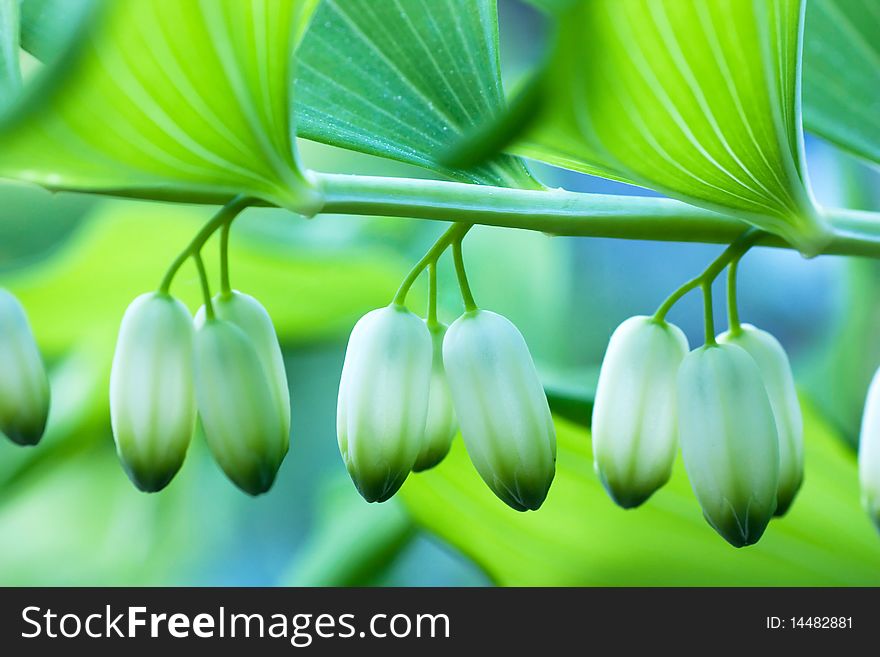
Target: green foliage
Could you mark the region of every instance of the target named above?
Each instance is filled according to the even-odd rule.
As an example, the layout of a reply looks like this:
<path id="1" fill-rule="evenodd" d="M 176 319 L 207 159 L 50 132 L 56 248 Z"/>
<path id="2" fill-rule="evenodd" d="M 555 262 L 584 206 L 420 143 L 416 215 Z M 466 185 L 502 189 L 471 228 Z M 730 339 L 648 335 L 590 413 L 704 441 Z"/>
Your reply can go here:
<path id="1" fill-rule="evenodd" d="M 874 0 L 809 0 L 807 4 L 806 28 L 804 50 L 804 121 L 807 129 L 831 141 L 842 148 L 880 165 L 880 35 L 880 5 Z"/>
<path id="2" fill-rule="evenodd" d="M 502 113 L 505 104 L 500 75 L 495 0 L 376 2 L 372 0 L 327 0 L 322 3 L 298 51 L 295 88 L 297 130 L 302 137 L 422 166 L 458 180 L 506 186 L 532 187 L 536 185 L 521 160 L 503 154 L 472 170 L 450 169 L 437 160 L 464 132 Z"/>
<path id="3" fill-rule="evenodd" d="M 700 0 L 665 0 L 661 2 L 594 0 L 579 3 L 561 17 L 558 40 L 545 80 L 544 111 L 516 151 L 564 167 L 642 185 L 695 204 L 729 213 L 788 239 L 805 252 L 821 247 L 824 233 L 805 188 L 797 91 L 800 6 L 798 0 L 774 0 L 770 2 L 707 3 Z"/>
<path id="4" fill-rule="evenodd" d="M 556 479 L 544 506 L 538 513 L 519 514 L 505 507 L 488 490 L 470 466 L 462 442 L 457 439 L 448 458 L 434 470 L 410 478 L 402 490 L 405 503 L 419 524 L 440 535 L 479 563 L 497 584 L 529 586 L 576 585 L 877 585 L 880 581 L 880 547 L 871 524 L 859 507 L 855 458 L 823 421 L 806 406 L 806 477 L 800 496 L 787 516 L 772 522 L 760 544 L 734 551 L 704 522 L 680 462 L 676 465 L 671 481 L 639 509 L 625 511 L 612 504 L 593 471 L 588 431 L 557 418 L 558 454 Z"/>
<path id="5" fill-rule="evenodd" d="M 0 107 L 8 102 L 9 98 L 16 93 L 21 82 L 19 62 L 19 9 L 18 0 L 0 0 Z"/>
<path id="6" fill-rule="evenodd" d="M 97 2 L 89 17 L 88 25 L 55 65 L 33 85 L 10 118 L 0 128 L 0 174 L 58 189 L 95 191 L 152 198 L 220 202 L 243 193 L 306 213 L 314 212 L 312 193 L 299 171 L 291 138 L 289 107 L 290 54 L 313 2 L 253 0 L 247 2 L 177 3 L 136 0 L 129 2 Z"/>

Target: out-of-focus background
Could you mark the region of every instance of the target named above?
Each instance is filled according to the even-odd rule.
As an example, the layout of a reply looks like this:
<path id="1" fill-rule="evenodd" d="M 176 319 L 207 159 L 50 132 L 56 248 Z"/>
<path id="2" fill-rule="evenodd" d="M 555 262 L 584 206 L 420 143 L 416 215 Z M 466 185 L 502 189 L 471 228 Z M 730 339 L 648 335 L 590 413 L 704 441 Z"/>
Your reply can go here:
<path id="1" fill-rule="evenodd" d="M 117 461 L 109 426 L 107 387 L 115 336 L 124 309 L 135 296 L 156 287 L 167 265 L 213 211 L 209 208 L 101 199 L 4 184 L 0 188 L 0 283 L 21 299 L 51 370 L 53 403 L 48 434 L 36 449 L 0 443 L 0 585 L 547 585 L 880 584 L 880 538 L 859 506 L 854 447 L 866 385 L 880 359 L 880 265 L 865 260 L 823 257 L 808 261 L 790 251 L 756 249 L 742 262 L 741 317 L 775 334 L 790 353 L 803 396 L 807 446 L 806 483 L 789 516 L 773 522 L 759 545 L 737 551 L 726 545 L 702 519 L 679 462 L 671 484 L 638 510 L 624 511 L 610 503 L 592 471 L 586 406 L 610 332 L 627 316 L 650 313 L 672 289 L 701 270 L 721 249 L 715 246 L 552 238 L 537 233 L 477 227 L 466 241 L 465 254 L 477 302 L 510 318 L 523 332 L 548 386 L 572 403 L 559 408 L 559 473 L 544 509 L 519 515 L 494 498 L 473 472 L 458 438 L 449 459 L 432 472 L 412 476 L 399 496 L 382 506 L 363 503 L 349 481 L 335 442 L 335 401 L 348 332 L 362 314 L 389 301 L 402 277 L 443 229 L 438 223 L 403 219 L 324 216 L 308 221 L 280 210 L 250 209 L 235 223 L 231 253 L 232 285 L 257 297 L 272 315 L 285 353 L 293 410 L 292 446 L 272 491 L 251 499 L 227 482 L 197 435 L 182 471 L 167 489 L 151 496 L 135 491 Z M 808 139 L 809 169 L 817 198 L 824 204 L 878 209 L 880 176 L 817 140 Z M 535 14 L 514 2 L 500 3 L 504 75 L 512 85 L 541 52 L 544 31 Z M 323 171 L 424 176 L 423 170 L 305 142 L 300 144 L 305 165 Z M 536 174 L 546 184 L 581 191 L 645 194 L 645 190 L 536 165 Z M 696 296 L 679 303 L 670 316 L 697 346 L 702 330 L 701 302 Z M 442 263 L 440 296 L 442 320 L 452 321 L 461 309 L 448 262 Z M 173 289 L 194 311 L 200 298 L 196 273 L 186 267 Z M 426 295 L 422 281 L 411 297 L 412 308 L 421 311 Z M 717 323 L 724 326 L 723 303 L 717 304 Z M 207 263 L 216 277 L 217 259 Z"/>

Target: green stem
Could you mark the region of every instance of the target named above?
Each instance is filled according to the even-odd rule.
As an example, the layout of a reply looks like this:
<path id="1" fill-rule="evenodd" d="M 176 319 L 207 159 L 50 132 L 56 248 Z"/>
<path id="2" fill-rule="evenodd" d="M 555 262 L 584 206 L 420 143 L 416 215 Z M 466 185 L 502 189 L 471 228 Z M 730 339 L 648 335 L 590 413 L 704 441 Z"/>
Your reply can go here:
<path id="1" fill-rule="evenodd" d="M 477 306 L 472 295 L 465 269 L 462 252 L 462 237 L 453 242 L 453 256 L 456 273 L 466 313 L 477 310 Z"/>
<path id="2" fill-rule="evenodd" d="M 557 235 L 588 236 L 642 240 L 714 243 L 731 243 L 743 232 L 744 221 L 670 199 L 578 193 L 561 190 L 524 190 L 444 181 L 318 173 L 312 173 L 325 197 L 322 213 L 389 216 L 450 221 L 527 229 Z M 824 208 L 820 213 L 830 225 L 831 239 L 821 253 L 827 254 L 880 257 L 880 213 Z M 793 248 L 780 237 L 764 233 L 760 239 L 760 246 Z"/>
<path id="3" fill-rule="evenodd" d="M 196 250 L 192 255 L 198 271 L 206 312 L 206 316 L 209 320 L 214 319 L 215 315 L 211 295 L 209 283 L 205 267 L 201 255 L 200 251 Z"/>
<path id="4" fill-rule="evenodd" d="M 449 245 L 461 238 L 470 230 L 471 224 L 452 224 L 440 237 L 428 251 L 410 271 L 400 286 L 392 301 L 393 304 L 401 306 L 405 305 L 406 296 L 414 283 L 425 268 L 436 261 Z"/>
<path id="5" fill-rule="evenodd" d="M 738 312 L 737 291 L 737 269 L 741 256 L 732 260 L 728 266 L 727 289 L 728 330 L 732 334 L 737 334 L 742 330 Z"/>
<path id="6" fill-rule="evenodd" d="M 660 306 L 653 317 L 655 321 L 664 321 L 667 314 L 677 301 L 690 291 L 707 283 L 711 284 L 722 270 L 732 261 L 739 258 L 766 234 L 754 229 L 747 229 L 738 236 L 701 274 L 685 283 L 671 294 Z"/>
<path id="7" fill-rule="evenodd" d="M 713 345 L 717 344 L 715 338 L 714 317 L 712 295 L 712 281 L 704 281 L 701 286 L 703 292 L 704 306 L 705 345 Z"/>
<path id="8" fill-rule="evenodd" d="M 221 229 L 220 246 L 220 268 L 221 294 L 227 296 L 231 294 L 231 289 L 228 260 L 228 251 L 229 237 L 232 221 L 230 220 L 223 224 Z"/>
<path id="9" fill-rule="evenodd" d="M 237 215 L 252 203 L 251 199 L 243 196 L 237 196 L 220 210 L 215 215 L 211 220 L 206 223 L 182 252 L 174 260 L 161 281 L 159 291 L 164 294 L 168 294 L 175 275 L 186 260 L 199 251 L 205 243 L 217 229 L 235 219 Z"/>
<path id="10" fill-rule="evenodd" d="M 429 329 L 434 329 L 438 327 L 437 308 L 437 281 L 436 262 L 432 262 L 428 265 L 429 281 L 429 300 L 427 312 L 427 325 Z"/>

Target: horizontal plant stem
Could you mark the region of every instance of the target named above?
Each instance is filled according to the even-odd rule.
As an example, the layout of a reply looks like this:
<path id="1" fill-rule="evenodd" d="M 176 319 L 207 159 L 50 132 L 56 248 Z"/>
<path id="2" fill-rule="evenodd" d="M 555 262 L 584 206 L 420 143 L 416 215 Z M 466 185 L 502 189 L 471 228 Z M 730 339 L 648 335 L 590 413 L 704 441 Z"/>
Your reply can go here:
<path id="1" fill-rule="evenodd" d="M 554 235 L 583 236 L 678 242 L 732 243 L 748 225 L 738 219 L 670 199 L 581 193 L 559 190 L 522 190 L 444 181 L 336 174 L 314 173 L 315 179 L 326 197 L 321 213 L 390 216 L 460 222 L 534 230 Z M 832 237 L 821 253 L 828 254 L 880 257 L 880 213 L 833 209 L 821 210 L 831 227 Z M 763 234 L 758 245 L 785 248 L 794 248 L 776 235 Z"/>

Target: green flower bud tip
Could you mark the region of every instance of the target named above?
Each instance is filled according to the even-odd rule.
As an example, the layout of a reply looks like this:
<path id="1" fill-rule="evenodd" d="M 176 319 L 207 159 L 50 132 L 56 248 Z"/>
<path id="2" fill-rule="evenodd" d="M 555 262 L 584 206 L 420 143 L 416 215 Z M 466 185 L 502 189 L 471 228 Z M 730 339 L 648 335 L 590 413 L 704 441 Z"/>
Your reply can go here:
<path id="1" fill-rule="evenodd" d="M 771 335 L 748 324 L 743 324 L 739 330 L 725 333 L 718 337 L 719 342 L 739 346 L 750 354 L 760 369 L 773 411 L 779 440 L 779 477 L 776 516 L 784 515 L 794 499 L 802 483 L 804 470 L 803 439 L 803 421 L 793 376 L 789 360 L 781 344 Z"/>
<path id="2" fill-rule="evenodd" d="M 48 377 L 24 309 L 16 298 L 6 290 L 0 288 L 0 431 L 18 445 L 36 445 L 43 435 L 48 417 L 50 398 Z"/>
<path id="3" fill-rule="evenodd" d="M 270 490 L 289 445 L 289 417 L 279 405 L 277 382 L 259 355 L 268 346 L 260 343 L 261 335 L 247 332 L 233 322 L 217 318 L 205 320 L 203 311 L 196 318 L 195 361 L 195 381 L 199 415 L 206 440 L 214 457 L 229 479 L 244 492 L 256 496 Z M 239 307 L 251 306 L 247 301 Z"/>
<path id="4" fill-rule="evenodd" d="M 461 432 L 470 458 L 484 481 L 501 500 L 518 511 L 537 510 L 545 499 L 555 474 L 556 446 L 555 429 L 547 400 L 525 341 L 514 325 L 504 317 L 488 311 L 476 310 L 464 314 L 449 327 L 443 342 L 443 359 Z"/>
<path id="5" fill-rule="evenodd" d="M 595 470 L 612 499 L 623 508 L 632 508 L 640 505 L 669 480 L 677 451 L 676 390 L 678 369 L 688 350 L 688 340 L 678 327 L 649 317 L 637 316 L 624 321 L 612 335 L 600 372 L 593 413 L 592 434 Z"/>
<path id="6" fill-rule="evenodd" d="M 871 382 L 868 392 L 862 422 L 858 457 L 860 486 L 863 506 L 880 531 L 880 369 Z"/>
<path id="7" fill-rule="evenodd" d="M 426 424 L 420 451 L 413 469 L 414 472 L 420 472 L 434 467 L 442 461 L 448 453 L 453 439 L 458 429 L 450 391 L 442 359 L 442 346 L 447 327 L 441 323 L 429 328 L 433 344 L 433 354 Z"/>
<path id="8" fill-rule="evenodd" d="M 183 464 L 195 425 L 196 409 L 193 387 L 193 336 L 192 317 L 184 305 L 166 294 L 149 293 L 140 296 L 130 304 L 122 320 L 112 365 L 110 381 L 110 406 L 112 430 L 120 460 L 133 483 L 142 491 L 155 492 L 165 488 Z"/>
<path id="9" fill-rule="evenodd" d="M 732 344 L 713 344 L 697 349 L 685 357 L 678 375 L 678 409 L 680 437 L 686 471 L 707 522 L 735 548 L 753 544 L 760 538 L 775 511 L 779 471 L 779 447 L 773 410 L 758 365 L 744 349 Z"/>
<path id="10" fill-rule="evenodd" d="M 401 306 L 392 305 L 369 312 L 357 322 L 349 339 L 341 377 L 337 410 L 337 435 L 339 448 L 351 478 L 362 496 L 369 502 L 382 502 L 388 499 L 399 489 L 414 466 L 419 455 L 425 433 L 432 365 L 432 340 L 428 329 L 422 320 Z"/>

